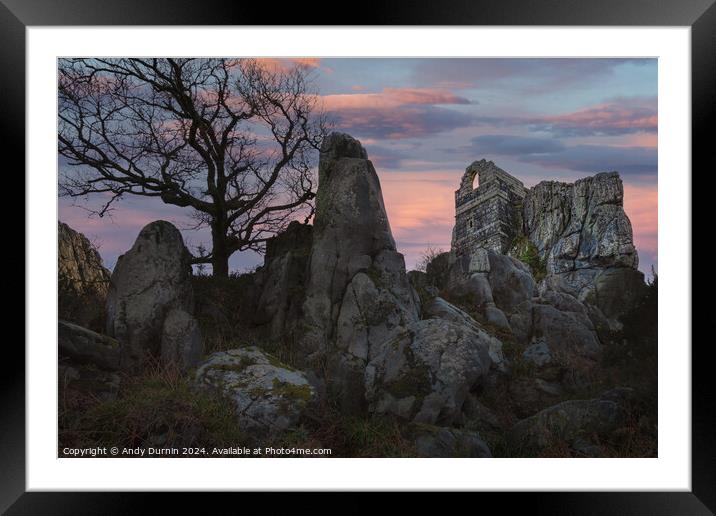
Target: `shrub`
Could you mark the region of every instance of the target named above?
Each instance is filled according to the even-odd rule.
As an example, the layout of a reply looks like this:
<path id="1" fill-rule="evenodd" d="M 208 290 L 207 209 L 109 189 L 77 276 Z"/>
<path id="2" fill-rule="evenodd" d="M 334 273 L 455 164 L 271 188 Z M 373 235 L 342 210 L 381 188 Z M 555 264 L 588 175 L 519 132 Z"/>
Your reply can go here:
<path id="1" fill-rule="evenodd" d="M 520 235 L 515 240 L 509 254 L 526 264 L 530 267 L 535 281 L 540 282 L 546 275 L 546 265 L 544 261 L 540 256 L 536 246 L 524 235 Z"/>

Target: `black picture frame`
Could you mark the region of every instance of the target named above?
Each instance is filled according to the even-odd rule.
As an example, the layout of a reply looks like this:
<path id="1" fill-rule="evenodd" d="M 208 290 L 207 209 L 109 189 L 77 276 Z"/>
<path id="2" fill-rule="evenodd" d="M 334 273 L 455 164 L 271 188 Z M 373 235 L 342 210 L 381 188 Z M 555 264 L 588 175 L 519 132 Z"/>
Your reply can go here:
<path id="1" fill-rule="evenodd" d="M 350 11 L 324 8 L 315 3 L 302 6 L 300 14 L 265 3 L 176 0 L 128 0 L 99 2 L 94 0 L 0 0 L 0 123 L 6 180 L 5 189 L 15 198 L 25 198 L 24 172 L 25 106 L 25 30 L 28 26 L 99 25 L 428 25 L 691 26 L 692 41 L 692 168 L 714 171 L 712 130 L 716 87 L 716 7 L 713 0 L 601 0 L 597 2 L 570 0 L 526 0 L 427 2 L 394 1 L 389 4 L 368 0 Z M 709 339 L 697 341 L 692 349 L 692 492 L 479 494 L 497 501 L 502 512 L 518 505 L 530 508 L 531 513 L 560 514 L 712 514 L 716 509 L 716 423 L 716 400 L 712 363 L 707 356 L 710 344 Z M 151 500 L 147 497 L 161 497 L 161 503 L 176 502 L 189 509 L 185 495 L 168 494 L 86 493 L 25 493 L 25 353 L 17 338 L 5 338 L 2 355 L 0 430 L 0 510 L 12 514 L 101 514 L 141 512 Z M 6 270 L 5 283 L 21 280 L 17 270 L 22 267 L 27 278 L 24 246 L 15 245 Z M 359 511 L 374 504 L 353 494 L 354 499 L 343 512 Z M 19 229 L 17 212 L 6 206 L 5 211 L 15 229 Z M 272 513 L 281 509 L 284 502 L 272 496 Z M 336 13 L 333 19 L 319 19 L 319 13 Z M 242 500 L 252 502 L 257 496 L 242 494 Z M 305 500 L 306 505 L 317 507 L 315 500 Z M 675 342 L 670 345 L 688 346 L 689 342 Z M 424 504 L 420 495 L 412 503 Z M 687 175 L 690 171 L 667 171 Z"/>

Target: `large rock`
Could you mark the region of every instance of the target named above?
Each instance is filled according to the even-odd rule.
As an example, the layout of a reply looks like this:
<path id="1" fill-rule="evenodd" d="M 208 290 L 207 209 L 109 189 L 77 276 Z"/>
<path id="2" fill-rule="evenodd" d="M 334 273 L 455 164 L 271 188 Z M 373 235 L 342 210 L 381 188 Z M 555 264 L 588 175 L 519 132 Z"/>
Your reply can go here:
<path id="1" fill-rule="evenodd" d="M 488 276 L 493 299 L 497 307 L 506 313 L 512 313 L 519 304 L 532 298 L 535 292 L 535 282 L 528 266 L 515 258 L 490 251 L 488 254 L 490 267 Z"/>
<path id="2" fill-rule="evenodd" d="M 159 356 L 165 319 L 168 313 L 174 309 L 193 314 L 194 302 L 191 280 L 190 255 L 184 244 L 181 234 L 171 223 L 164 221 L 154 221 L 143 228 L 131 249 L 119 258 L 112 274 L 107 304 L 107 333 L 118 340 L 122 347 L 122 367 L 128 369 L 136 369 L 148 355 Z"/>
<path id="3" fill-rule="evenodd" d="M 535 303 L 532 310 L 532 343 L 543 343 L 548 349 L 552 356 L 559 355 L 567 355 L 573 353 L 585 356 L 595 356 L 601 349 L 601 345 L 590 319 L 585 314 L 578 312 L 562 311 L 552 305 L 547 304 Z"/>
<path id="4" fill-rule="evenodd" d="M 608 435 L 624 423 L 626 413 L 625 404 L 629 389 L 614 389 L 605 393 L 599 399 L 581 400 L 569 400 L 545 409 L 534 415 L 518 422 L 508 433 L 508 441 L 513 449 L 519 453 L 531 454 L 562 442 L 571 443 L 577 438 L 593 434 Z"/>
<path id="5" fill-rule="evenodd" d="M 112 371 L 118 370 L 120 366 L 120 349 L 119 344 L 115 339 L 69 322 L 60 320 L 58 324 L 58 351 L 60 357 L 66 357 L 75 363 L 86 365 L 93 365 L 101 369 Z"/>
<path id="6" fill-rule="evenodd" d="M 114 339 L 69 322 L 60 320 L 58 324 L 58 386 L 60 398 L 64 402 L 71 398 L 76 400 L 78 396 L 90 400 L 110 400 L 115 398 L 119 389 L 121 378 L 117 371 L 120 366 L 120 350 L 119 343 Z"/>
<path id="7" fill-rule="evenodd" d="M 526 348 L 524 358 L 539 367 L 549 364 L 555 359 L 562 364 L 573 361 L 574 356 L 595 358 L 602 348 L 596 321 L 602 326 L 604 316 L 600 310 L 561 290 L 555 290 L 550 282 L 541 282 L 538 287 L 528 266 L 515 258 L 484 249 L 477 249 L 470 253 L 451 257 L 448 283 L 443 289 L 454 303 L 475 314 L 491 332 L 505 332 Z M 455 311 L 447 309 L 438 297 L 423 307 L 423 312 L 430 316 L 441 313 L 444 319 L 453 313 L 452 320 L 456 320 Z"/>
<path id="8" fill-rule="evenodd" d="M 502 349 L 502 344 L 500 340 L 489 334 L 467 313 L 443 299 L 444 298 L 436 297 L 426 303 L 423 312 L 423 319 L 440 319 L 450 321 L 462 326 L 466 326 L 476 333 L 480 334 L 481 340 L 488 343 L 488 350 L 493 366 L 500 370 L 504 370 L 505 361 Z"/>
<path id="9" fill-rule="evenodd" d="M 536 285 L 529 267 L 515 258 L 486 249 L 478 248 L 471 252 L 458 256 L 453 253 L 449 255 L 447 282 L 440 287 L 450 298 L 459 304 L 481 315 L 485 322 L 506 330 L 511 330 L 508 316 L 516 311 L 521 303 L 531 300 L 536 293 Z"/>
<path id="10" fill-rule="evenodd" d="M 75 231 L 66 224 L 58 222 L 58 314 L 60 318 L 98 330 L 102 328 L 104 317 L 104 308 L 109 287 L 110 275 L 109 271 L 103 267 L 101 258 L 97 250 L 84 235 Z"/>
<path id="11" fill-rule="evenodd" d="M 470 390 L 479 384 L 489 372 L 491 361 L 489 352 L 490 338 L 485 334 L 474 331 L 469 326 L 439 319 L 429 319 L 413 323 L 404 328 L 393 338 L 371 349 L 370 361 L 366 370 L 366 391 L 371 411 L 380 414 L 391 414 L 407 420 L 432 424 L 448 425 L 460 421 L 463 404 Z"/>
<path id="12" fill-rule="evenodd" d="M 416 452 L 419 457 L 432 458 L 492 458 L 490 449 L 477 432 L 422 424 L 416 424 L 410 429 L 413 434 Z"/>
<path id="13" fill-rule="evenodd" d="M 302 318 L 302 306 L 304 301 L 307 278 L 307 269 L 312 243 L 313 227 L 295 221 L 290 223 L 286 230 L 271 239 L 267 243 L 264 264 L 254 275 L 258 293 L 253 318 L 253 323 L 265 330 L 269 338 L 275 340 L 293 335 Z"/>
<path id="14" fill-rule="evenodd" d="M 362 390 L 364 370 L 371 348 L 389 338 L 393 333 L 418 318 L 416 295 L 407 278 L 403 256 L 397 252 L 384 206 L 379 179 L 365 151 L 358 141 L 345 134 L 333 133 L 325 139 L 321 150 L 315 219 L 299 349 L 306 365 L 315 369 L 325 362 L 325 374 L 329 390 L 349 413 L 361 410 L 364 398 Z"/>
<path id="15" fill-rule="evenodd" d="M 638 265 L 638 257 L 633 241 L 631 224 L 623 209 L 623 184 L 617 172 L 608 172 L 581 179 L 572 184 L 547 181 L 540 183 L 530 190 L 524 200 L 523 216 L 527 235 L 545 259 L 548 272 L 559 273 L 586 268 L 626 267 L 635 269 Z"/>
<path id="16" fill-rule="evenodd" d="M 214 353 L 197 369 L 196 381 L 199 386 L 213 390 L 227 397 L 235 406 L 237 418 L 241 428 L 257 437 L 275 435 L 294 427 L 299 421 L 305 410 L 315 398 L 314 388 L 310 385 L 304 373 L 283 364 L 273 357 L 255 347 L 247 347 Z"/>
<path id="17" fill-rule="evenodd" d="M 204 351 L 203 346 L 203 340 L 199 325 L 195 318 L 181 309 L 173 309 L 168 312 L 164 320 L 161 337 L 161 359 L 163 363 L 176 365 L 181 371 L 186 371 L 195 366 L 200 362 Z"/>
<path id="18" fill-rule="evenodd" d="M 638 271 L 638 255 L 634 244 L 631 224 L 623 208 L 623 184 L 617 172 L 608 172 L 581 179 L 572 184 L 549 181 L 540 183 L 530 190 L 524 200 L 523 218 L 525 232 L 545 263 L 548 276 L 544 281 L 551 289 L 567 293 L 582 301 L 598 307 L 607 318 L 612 331 L 620 328 L 619 316 L 635 305 L 643 295 L 645 286 L 643 274 Z"/>

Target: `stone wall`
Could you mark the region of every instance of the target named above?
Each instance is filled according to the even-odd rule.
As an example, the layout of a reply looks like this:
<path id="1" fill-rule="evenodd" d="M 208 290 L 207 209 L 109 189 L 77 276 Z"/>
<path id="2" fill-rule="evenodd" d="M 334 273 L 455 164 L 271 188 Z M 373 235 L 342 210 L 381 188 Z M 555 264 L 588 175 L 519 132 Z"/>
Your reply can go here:
<path id="1" fill-rule="evenodd" d="M 466 254 L 478 248 L 490 249 L 500 253 L 506 253 L 521 226 L 520 205 L 527 191 L 521 182 L 489 161 L 481 160 L 473 163 L 467 168 L 463 176 L 460 187 L 455 193 L 456 221 L 452 238 L 452 249 L 458 255 Z M 478 186 L 473 189 L 473 184 L 477 175 Z"/>

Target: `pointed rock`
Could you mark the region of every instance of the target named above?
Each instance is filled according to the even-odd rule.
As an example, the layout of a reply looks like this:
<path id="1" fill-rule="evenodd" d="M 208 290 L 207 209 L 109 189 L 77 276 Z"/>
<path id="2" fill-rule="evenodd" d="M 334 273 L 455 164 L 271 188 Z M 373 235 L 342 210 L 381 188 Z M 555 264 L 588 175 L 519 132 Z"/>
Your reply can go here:
<path id="1" fill-rule="evenodd" d="M 191 277 L 190 255 L 177 228 L 167 221 L 154 221 L 143 228 L 131 249 L 119 258 L 112 274 L 107 306 L 107 333 L 118 340 L 122 347 L 122 368 L 135 370 L 148 355 L 159 356 L 165 319 L 170 310 L 177 309 L 192 315 L 194 307 L 194 301 Z"/>

